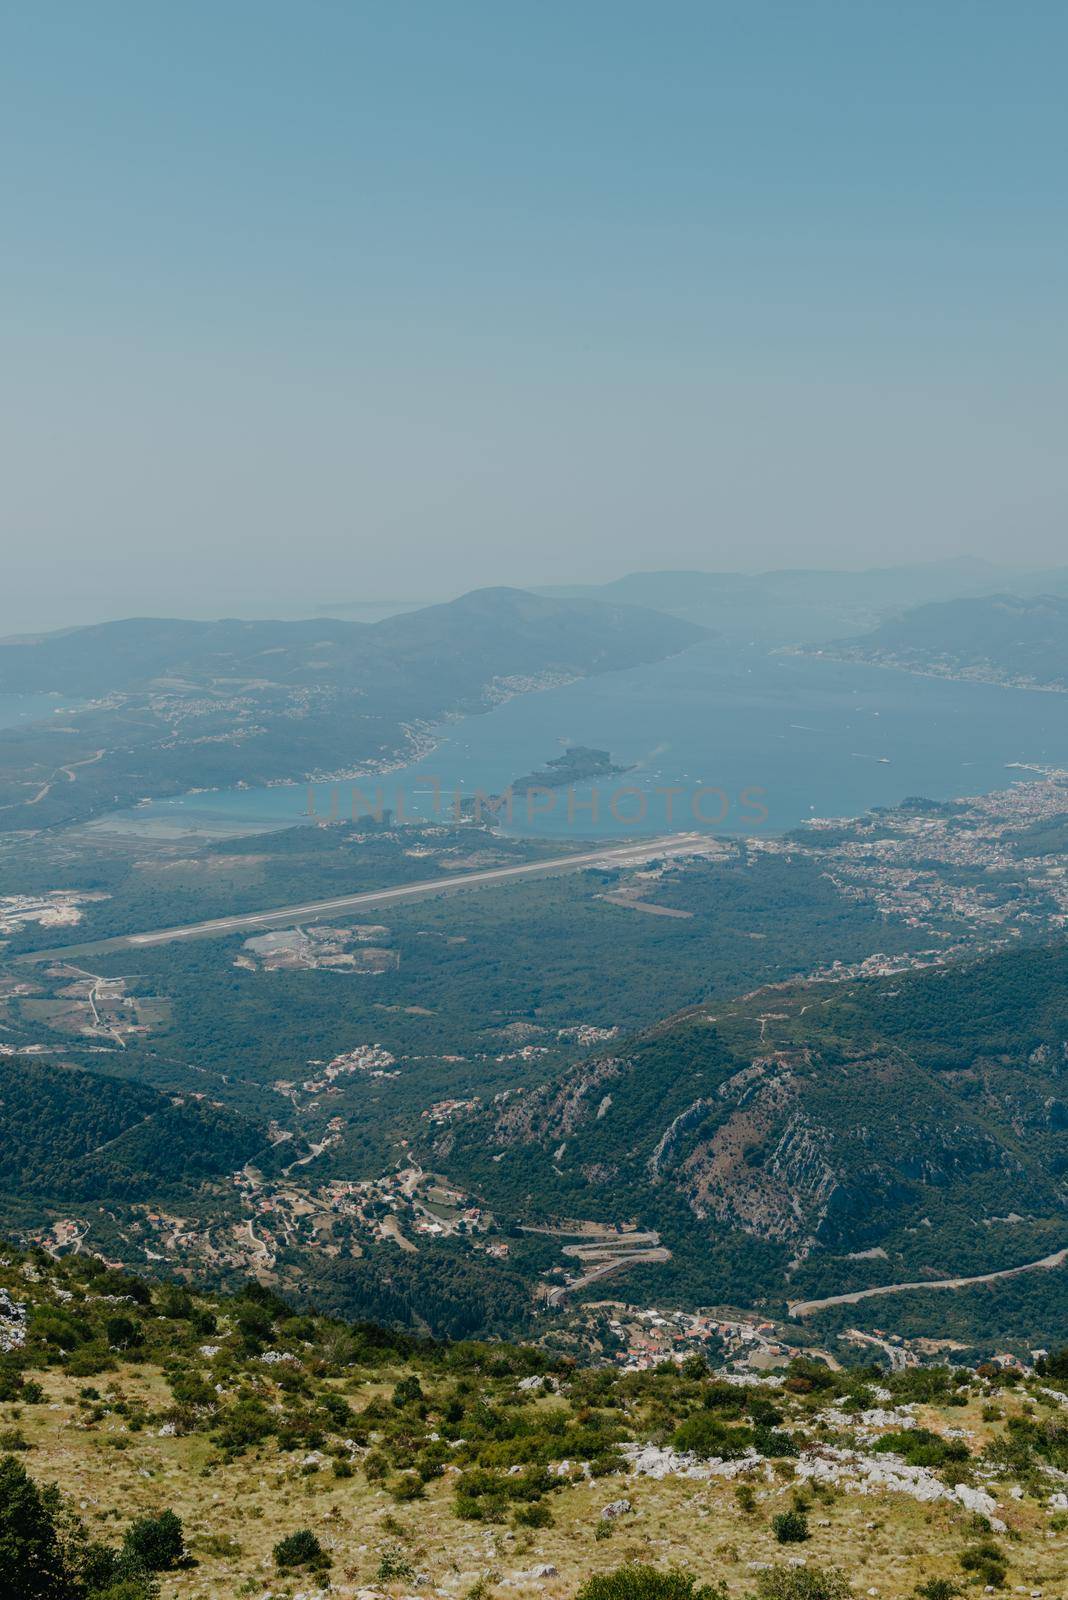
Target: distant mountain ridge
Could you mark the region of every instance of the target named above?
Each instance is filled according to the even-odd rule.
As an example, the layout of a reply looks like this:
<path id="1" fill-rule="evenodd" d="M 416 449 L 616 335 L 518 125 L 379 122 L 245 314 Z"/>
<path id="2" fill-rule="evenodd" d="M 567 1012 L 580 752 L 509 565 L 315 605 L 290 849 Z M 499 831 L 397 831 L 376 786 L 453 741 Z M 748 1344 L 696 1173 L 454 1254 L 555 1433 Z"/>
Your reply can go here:
<path id="1" fill-rule="evenodd" d="M 851 632 L 861 634 L 884 618 L 920 604 L 983 596 L 1004 591 L 1026 595 L 1048 593 L 1068 595 L 1068 567 L 1048 570 L 1014 570 L 971 558 L 855 571 L 844 570 L 788 569 L 758 573 L 663 570 L 635 572 L 601 585 L 572 585 L 539 590 L 547 595 L 643 604 L 712 627 L 728 636 L 777 644 L 822 642 Z"/>
<path id="2" fill-rule="evenodd" d="M 465 673 L 464 692 L 488 675 L 553 669 L 578 673 L 633 665 L 685 647 L 703 635 L 704 630 L 641 606 L 576 599 L 553 599 L 509 587 L 473 591 L 452 601 L 368 623 L 327 617 L 294 621 L 223 619 L 211 622 L 164 618 L 133 618 L 40 635 L 0 639 L 0 693 L 49 693 L 98 695 L 142 689 L 161 680 L 174 682 L 352 686 L 360 673 L 370 671 L 409 675 L 445 664 Z"/>

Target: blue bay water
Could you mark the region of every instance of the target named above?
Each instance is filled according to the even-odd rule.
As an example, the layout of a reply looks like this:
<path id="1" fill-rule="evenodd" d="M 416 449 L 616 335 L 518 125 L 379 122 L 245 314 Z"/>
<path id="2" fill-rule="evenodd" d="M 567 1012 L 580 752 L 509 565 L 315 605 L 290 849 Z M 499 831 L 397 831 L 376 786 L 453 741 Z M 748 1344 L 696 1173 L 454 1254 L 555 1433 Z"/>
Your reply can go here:
<path id="1" fill-rule="evenodd" d="M 0 694 L 0 728 L 7 728 L 45 720 L 63 712 L 76 710 L 82 703 L 56 694 L 28 695 L 18 695 Z"/>
<path id="2" fill-rule="evenodd" d="M 782 832 L 813 816 L 850 816 L 918 794 L 941 800 L 1002 787 L 1026 775 L 1011 764 L 1068 767 L 1068 696 L 943 680 L 711 641 L 667 661 L 518 697 L 492 711 L 441 725 L 434 753 L 390 775 L 360 781 L 356 811 L 381 803 L 410 817 L 433 818 L 437 779 L 445 817 L 455 793 L 499 792 L 576 743 L 608 750 L 614 762 L 632 768 L 623 777 L 599 780 L 597 816 L 590 814 L 591 784 L 553 793 L 515 802 L 510 832 L 562 837 L 661 832 L 704 826 L 722 833 Z M 307 817 L 309 790 L 301 784 L 260 789 L 233 789 L 156 802 L 115 819 L 172 831 L 284 826 Z M 351 815 L 354 783 L 314 788 L 316 814 Z M 682 789 L 669 800 L 659 789 Z"/>

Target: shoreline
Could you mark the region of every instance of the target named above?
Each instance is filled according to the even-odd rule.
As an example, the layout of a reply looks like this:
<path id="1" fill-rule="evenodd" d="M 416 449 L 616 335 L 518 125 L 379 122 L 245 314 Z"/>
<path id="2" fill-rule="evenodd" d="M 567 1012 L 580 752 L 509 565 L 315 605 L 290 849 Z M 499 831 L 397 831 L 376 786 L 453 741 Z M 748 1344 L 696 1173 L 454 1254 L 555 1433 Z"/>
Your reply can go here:
<path id="1" fill-rule="evenodd" d="M 932 667 L 911 666 L 897 660 L 885 660 L 834 653 L 826 650 L 801 647 L 787 647 L 779 653 L 803 659 L 825 661 L 843 665 L 869 667 L 898 672 L 935 681 L 960 683 L 1019 691 L 1052 694 L 1068 694 L 1068 684 L 1045 684 L 988 674 L 977 677 L 961 671 L 939 671 Z"/>

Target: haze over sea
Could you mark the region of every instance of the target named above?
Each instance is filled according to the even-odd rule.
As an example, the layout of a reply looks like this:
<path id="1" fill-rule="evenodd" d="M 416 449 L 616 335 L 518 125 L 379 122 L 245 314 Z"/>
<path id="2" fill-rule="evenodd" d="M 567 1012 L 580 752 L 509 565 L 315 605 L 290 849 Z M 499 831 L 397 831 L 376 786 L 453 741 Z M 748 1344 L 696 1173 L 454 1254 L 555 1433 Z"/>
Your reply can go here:
<path id="1" fill-rule="evenodd" d="M 0 728 L 18 726 L 24 723 L 31 723 L 62 712 L 74 710 L 79 703 L 69 698 L 46 694 L 28 695 L 0 694 Z"/>
<path id="2" fill-rule="evenodd" d="M 412 817 L 434 817 L 433 776 L 449 798 L 455 790 L 499 792 L 576 743 L 609 751 L 615 763 L 632 768 L 623 777 L 601 779 L 598 818 L 579 802 L 589 799 L 592 785 L 578 786 L 570 809 L 565 791 L 535 801 L 535 816 L 517 801 L 510 831 L 545 836 L 601 836 L 624 832 L 658 833 L 695 826 L 690 797 L 699 788 L 721 790 L 698 801 L 707 826 L 724 833 L 782 832 L 814 816 L 850 816 L 915 795 L 944 799 L 1006 786 L 1028 774 L 1010 769 L 1012 763 L 1068 767 L 1068 702 L 1063 695 L 948 680 L 783 654 L 714 640 L 662 662 L 518 696 L 492 711 L 440 725 L 434 753 L 384 777 L 337 785 L 338 815 L 349 816 L 355 787 L 370 809 L 380 788 L 384 805 Z M 96 824 L 167 835 L 187 831 L 229 833 L 260 827 L 281 827 L 307 818 L 309 790 L 303 784 L 215 791 L 149 803 Z M 331 810 L 330 785 L 314 786 L 316 813 L 325 818 Z M 755 804 L 744 804 L 744 791 L 759 791 L 768 819 L 758 829 Z M 646 800 L 620 795 L 614 818 L 609 801 L 621 785 L 642 790 Z M 669 785 L 687 791 L 670 803 L 654 791 Z"/>

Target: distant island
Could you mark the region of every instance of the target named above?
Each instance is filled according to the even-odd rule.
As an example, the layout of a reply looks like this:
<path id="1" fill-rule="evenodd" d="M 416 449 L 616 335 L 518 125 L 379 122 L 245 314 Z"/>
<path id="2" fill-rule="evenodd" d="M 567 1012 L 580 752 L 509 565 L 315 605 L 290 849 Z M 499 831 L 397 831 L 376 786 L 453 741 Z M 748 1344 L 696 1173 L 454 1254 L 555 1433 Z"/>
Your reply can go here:
<path id="1" fill-rule="evenodd" d="M 614 764 L 608 751 L 576 744 L 568 747 L 563 754 L 548 761 L 544 768 L 514 780 L 510 787 L 513 793 L 520 793 L 536 788 L 553 789 L 589 781 L 596 778 L 619 775 L 632 769 Z"/>
<path id="2" fill-rule="evenodd" d="M 562 789 L 601 778 L 617 776 L 633 769 L 613 763 L 609 751 L 577 744 L 568 747 L 561 755 L 546 762 L 544 767 L 513 780 L 503 793 L 465 797 L 461 800 L 459 816 L 481 821 L 484 807 L 493 813 L 506 802 L 509 815 L 511 802 L 517 797 L 530 796 L 542 791 Z"/>

